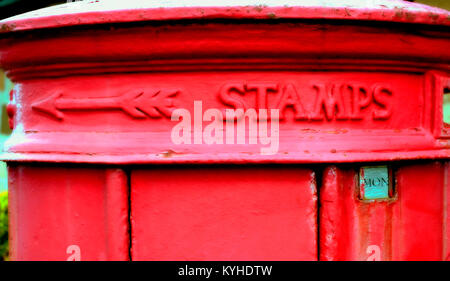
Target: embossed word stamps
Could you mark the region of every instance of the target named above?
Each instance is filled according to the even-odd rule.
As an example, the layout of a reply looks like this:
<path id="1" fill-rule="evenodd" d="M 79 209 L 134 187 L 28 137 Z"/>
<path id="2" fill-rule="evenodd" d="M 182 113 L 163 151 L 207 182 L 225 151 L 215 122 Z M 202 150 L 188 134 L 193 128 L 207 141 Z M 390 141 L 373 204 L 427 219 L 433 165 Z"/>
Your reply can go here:
<path id="1" fill-rule="evenodd" d="M 267 109 L 259 109 L 258 112 L 254 109 L 248 109 L 245 111 L 242 109 L 225 109 L 225 117 L 221 110 L 212 108 L 203 112 L 202 107 L 202 101 L 194 101 L 193 123 L 193 131 L 191 127 L 192 119 L 190 111 L 186 109 L 177 109 L 172 112 L 171 120 L 180 122 L 172 128 L 171 137 L 174 144 L 238 144 L 245 144 L 246 136 L 246 132 L 248 132 L 248 144 L 255 144 L 268 145 L 268 147 L 262 147 L 260 151 L 262 155 L 272 155 L 277 153 L 279 148 L 279 109 L 271 109 L 269 116 Z M 270 136 L 268 133 L 268 122 L 270 116 Z M 210 123 L 203 128 L 203 122 L 210 122 Z M 248 130 L 246 130 L 246 120 L 248 120 Z"/>

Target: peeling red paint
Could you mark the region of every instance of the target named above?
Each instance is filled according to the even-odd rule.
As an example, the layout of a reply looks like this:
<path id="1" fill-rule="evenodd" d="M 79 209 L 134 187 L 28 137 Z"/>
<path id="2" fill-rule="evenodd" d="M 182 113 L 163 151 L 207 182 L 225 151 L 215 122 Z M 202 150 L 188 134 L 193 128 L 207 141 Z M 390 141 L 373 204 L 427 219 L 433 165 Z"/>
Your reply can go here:
<path id="1" fill-rule="evenodd" d="M 364 260 L 368 258 L 366 250 L 371 245 L 379 246 L 383 260 L 437 260 L 446 259 L 449 253 L 447 248 L 449 220 L 447 216 L 449 206 L 447 202 L 448 184 L 448 165 L 441 162 L 426 163 L 409 165 L 397 163 L 397 196 L 390 200 L 380 200 L 362 201 L 357 198 L 357 183 L 355 179 L 358 171 L 351 168 L 328 168 L 324 176 L 323 186 L 321 191 L 320 230 L 321 240 L 321 260 Z"/>

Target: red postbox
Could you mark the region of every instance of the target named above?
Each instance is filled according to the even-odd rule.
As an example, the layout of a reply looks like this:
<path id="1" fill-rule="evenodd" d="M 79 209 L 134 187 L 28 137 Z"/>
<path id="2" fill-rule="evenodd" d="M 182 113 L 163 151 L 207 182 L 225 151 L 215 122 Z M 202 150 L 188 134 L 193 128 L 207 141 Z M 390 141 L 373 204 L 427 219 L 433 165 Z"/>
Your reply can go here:
<path id="1" fill-rule="evenodd" d="M 3 156 L 9 170 L 11 252 L 13 260 L 444 260 L 450 259 L 449 196 L 449 131 L 443 119 L 443 96 L 450 83 L 450 12 L 399 0 L 373 1 L 308 1 L 255 3 L 245 0 L 207 6 L 192 1 L 160 4 L 153 1 L 84 1 L 55 6 L 0 21 L 0 63 L 15 84 L 8 107 L 13 133 L 5 145 Z"/>

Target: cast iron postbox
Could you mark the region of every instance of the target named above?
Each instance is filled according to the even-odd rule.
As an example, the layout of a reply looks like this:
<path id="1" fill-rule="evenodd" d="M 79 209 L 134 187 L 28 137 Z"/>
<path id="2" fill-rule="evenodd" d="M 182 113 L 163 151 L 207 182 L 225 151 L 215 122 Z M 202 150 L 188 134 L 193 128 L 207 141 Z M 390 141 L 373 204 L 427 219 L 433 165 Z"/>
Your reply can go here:
<path id="1" fill-rule="evenodd" d="M 0 21 L 0 63 L 15 84 L 8 109 L 13 133 L 5 145 L 3 158 L 8 164 L 10 204 L 10 244 L 12 260 L 418 260 L 445 260 L 450 258 L 449 173 L 449 129 L 443 118 L 443 96 L 450 83 L 450 12 L 399 0 L 344 1 L 226 1 L 208 6 L 202 1 L 164 1 L 164 5 L 153 1 L 84 1 L 55 6 Z"/>

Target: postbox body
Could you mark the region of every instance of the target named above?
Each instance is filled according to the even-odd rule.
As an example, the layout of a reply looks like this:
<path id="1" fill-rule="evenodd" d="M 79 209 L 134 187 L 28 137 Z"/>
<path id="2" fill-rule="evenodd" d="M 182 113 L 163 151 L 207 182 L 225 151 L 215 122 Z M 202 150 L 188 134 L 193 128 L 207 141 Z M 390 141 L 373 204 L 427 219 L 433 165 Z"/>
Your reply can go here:
<path id="1" fill-rule="evenodd" d="M 246 3 L 200 7 L 193 1 L 183 6 L 126 3 L 113 8 L 106 2 L 76 2 L 0 21 L 0 63 L 15 84 L 8 109 L 13 133 L 5 145 L 3 159 L 8 162 L 10 203 L 11 259 L 20 260 L 444 260 L 450 259 L 449 198 L 449 130 L 443 120 L 443 94 L 450 85 L 450 21 L 448 12 L 413 3 L 386 0 L 369 7 L 352 3 L 319 3 L 254 5 Z"/>

